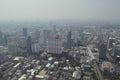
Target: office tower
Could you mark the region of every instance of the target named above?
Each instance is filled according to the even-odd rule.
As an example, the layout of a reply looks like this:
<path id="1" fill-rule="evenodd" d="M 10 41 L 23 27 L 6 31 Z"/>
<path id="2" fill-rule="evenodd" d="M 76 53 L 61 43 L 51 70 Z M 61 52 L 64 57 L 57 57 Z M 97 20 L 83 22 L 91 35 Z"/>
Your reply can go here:
<path id="1" fill-rule="evenodd" d="M 0 33 L 0 44 L 1 46 L 3 39 L 3 35 L 1 31 Z"/>
<path id="2" fill-rule="evenodd" d="M 78 40 L 79 35 L 78 31 L 73 31 L 73 38 L 76 45 L 77 47 L 78 43 L 77 44 Z"/>
<path id="3" fill-rule="evenodd" d="M 114 55 L 115 62 L 118 63 L 120 62 L 120 44 L 119 44 L 115 46 Z"/>
<path id="4" fill-rule="evenodd" d="M 50 35 L 51 35 L 51 31 L 49 30 L 44 30 L 43 33 L 43 38 L 45 48 L 47 45 L 47 40 Z"/>
<path id="5" fill-rule="evenodd" d="M 53 27 L 53 31 L 55 35 L 57 33 L 56 26 L 55 24 Z"/>
<path id="6" fill-rule="evenodd" d="M 33 43 L 32 46 L 32 52 L 35 53 L 39 53 L 40 51 L 40 47 L 39 43 Z"/>
<path id="7" fill-rule="evenodd" d="M 7 36 L 7 44 L 17 44 L 17 39 L 18 41 L 17 37 L 13 36 L 9 36 L 8 38 Z"/>
<path id="8" fill-rule="evenodd" d="M 58 36 L 54 36 L 56 37 L 49 37 L 47 40 L 47 52 L 49 53 L 58 54 L 62 54 L 62 38 Z"/>
<path id="9" fill-rule="evenodd" d="M 26 39 L 25 37 L 21 36 L 19 38 L 18 36 L 18 40 L 17 44 L 18 42 L 18 47 L 24 50 L 27 46 Z"/>
<path id="10" fill-rule="evenodd" d="M 113 48 L 113 46 L 116 40 L 115 38 L 110 37 L 108 40 L 107 49 Z"/>
<path id="11" fill-rule="evenodd" d="M 10 36 L 5 34 L 3 36 L 3 42 L 2 42 L 5 47 L 7 44 L 7 38 Z"/>
<path id="12" fill-rule="evenodd" d="M 26 37 L 27 37 L 27 28 L 23 28 L 23 36 Z"/>
<path id="13" fill-rule="evenodd" d="M 37 41 L 40 37 L 40 31 L 36 30 L 35 33 L 35 38 Z"/>
<path id="14" fill-rule="evenodd" d="M 32 42 L 31 37 L 30 35 L 27 39 L 27 50 L 28 54 L 32 54 L 32 46 L 31 48 Z"/>
<path id="15" fill-rule="evenodd" d="M 8 44 L 8 47 L 9 53 L 16 55 L 17 55 L 18 51 L 18 49 L 17 44 Z"/>
<path id="16" fill-rule="evenodd" d="M 17 37 L 13 36 L 11 36 L 7 38 L 7 44 L 9 52 L 13 54 L 17 54 L 18 53 L 18 49 L 17 42 L 18 41 Z"/>
<path id="17" fill-rule="evenodd" d="M 70 50 L 71 48 L 72 45 L 71 44 L 71 36 L 72 32 L 70 31 L 69 30 L 67 37 L 67 46 Z"/>
<path id="18" fill-rule="evenodd" d="M 102 60 L 106 60 L 107 58 L 106 57 L 107 45 L 108 44 L 103 43 L 100 45 L 99 54 L 99 59 Z"/>

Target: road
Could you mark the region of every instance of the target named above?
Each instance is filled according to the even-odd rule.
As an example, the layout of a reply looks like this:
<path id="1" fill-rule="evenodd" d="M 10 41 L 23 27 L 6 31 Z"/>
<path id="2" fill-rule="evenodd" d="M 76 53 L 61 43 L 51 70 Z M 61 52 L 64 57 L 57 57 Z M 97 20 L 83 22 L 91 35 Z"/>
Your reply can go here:
<path id="1" fill-rule="evenodd" d="M 93 63 L 94 69 L 97 75 L 98 79 L 99 80 L 104 80 L 104 79 L 100 70 L 96 62 L 97 61 L 93 61 Z"/>
<path id="2" fill-rule="evenodd" d="M 104 79 L 100 70 L 96 62 L 97 61 L 93 61 L 93 64 L 96 75 L 97 73 L 98 80 L 104 80 Z M 94 60 L 95 58 L 90 48 L 91 47 L 87 47 L 90 57 L 91 55 L 91 60 Z"/>

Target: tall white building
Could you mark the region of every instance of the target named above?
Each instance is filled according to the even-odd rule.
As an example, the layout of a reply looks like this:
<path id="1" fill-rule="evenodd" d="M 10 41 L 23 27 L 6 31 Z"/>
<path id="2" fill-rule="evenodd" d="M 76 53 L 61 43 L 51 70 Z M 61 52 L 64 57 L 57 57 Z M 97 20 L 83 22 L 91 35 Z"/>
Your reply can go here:
<path id="1" fill-rule="evenodd" d="M 47 40 L 47 52 L 49 53 L 58 54 L 62 54 L 62 49 L 63 51 L 62 46 L 62 41 L 63 43 L 62 39 L 62 37 L 61 39 L 58 35 L 57 37 L 49 37 Z"/>

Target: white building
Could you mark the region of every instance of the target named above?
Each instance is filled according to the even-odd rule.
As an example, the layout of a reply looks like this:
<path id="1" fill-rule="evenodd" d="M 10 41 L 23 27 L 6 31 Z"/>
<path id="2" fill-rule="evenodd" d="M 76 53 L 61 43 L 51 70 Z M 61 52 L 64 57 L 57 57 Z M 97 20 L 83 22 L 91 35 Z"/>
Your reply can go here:
<path id="1" fill-rule="evenodd" d="M 72 77 L 75 79 L 80 79 L 82 74 L 80 70 L 76 70 L 75 72 L 74 70 Z"/>
<path id="2" fill-rule="evenodd" d="M 47 51 L 48 53 L 61 54 L 62 52 L 62 37 L 61 39 L 58 35 L 57 37 L 49 37 L 47 40 Z"/>

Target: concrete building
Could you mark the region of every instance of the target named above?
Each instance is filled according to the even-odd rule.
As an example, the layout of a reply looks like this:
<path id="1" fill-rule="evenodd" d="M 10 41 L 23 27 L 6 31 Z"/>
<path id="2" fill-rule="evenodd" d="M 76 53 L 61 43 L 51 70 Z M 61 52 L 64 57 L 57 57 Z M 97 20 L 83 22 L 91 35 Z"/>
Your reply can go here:
<path id="1" fill-rule="evenodd" d="M 18 49 L 17 45 L 18 46 L 17 40 L 18 41 L 17 37 L 13 36 L 10 37 L 8 37 L 7 40 L 7 44 L 9 52 L 13 54 L 17 54 Z"/>
<path id="2" fill-rule="evenodd" d="M 80 80 L 82 75 L 82 72 L 78 69 L 76 69 L 73 73 L 72 77 L 76 80 Z"/>
<path id="3" fill-rule="evenodd" d="M 57 32 L 56 25 L 54 25 L 53 28 L 53 33 L 56 34 Z"/>
<path id="4" fill-rule="evenodd" d="M 17 44 L 8 44 L 8 48 L 9 52 L 13 54 L 17 54 L 18 52 Z"/>
<path id="5" fill-rule="evenodd" d="M 3 40 L 3 34 L 0 30 L 0 46 L 2 44 Z"/>
<path id="6" fill-rule="evenodd" d="M 27 50 L 28 54 L 32 54 L 32 42 L 31 37 L 30 35 L 27 39 Z"/>
<path id="7" fill-rule="evenodd" d="M 73 37 L 75 44 L 76 42 L 76 47 L 77 45 L 79 34 L 79 32 L 77 31 L 73 31 Z"/>
<path id="8" fill-rule="evenodd" d="M 40 51 L 40 47 L 39 43 L 33 43 L 32 46 L 32 52 L 35 53 L 39 53 Z"/>
<path id="9" fill-rule="evenodd" d="M 99 59 L 102 60 L 106 60 L 107 59 L 106 54 L 107 48 L 107 44 L 103 43 L 100 45 L 99 54 Z"/>
<path id="10" fill-rule="evenodd" d="M 17 43 L 19 48 L 26 49 L 27 43 L 26 42 L 26 38 L 21 36 L 22 37 L 18 37 Z"/>
<path id="11" fill-rule="evenodd" d="M 23 28 L 23 36 L 26 37 L 27 37 L 27 28 Z"/>
<path id="12" fill-rule="evenodd" d="M 45 48 L 47 45 L 47 40 L 51 33 L 51 31 L 49 30 L 44 30 L 43 33 L 43 41 Z"/>
<path id="13" fill-rule="evenodd" d="M 70 50 L 72 46 L 72 44 L 71 41 L 72 43 L 71 38 L 72 32 L 70 31 L 69 30 L 67 37 L 67 46 Z"/>
<path id="14" fill-rule="evenodd" d="M 47 40 L 47 52 L 50 53 L 58 54 L 62 54 L 62 38 L 58 36 L 54 37 L 49 37 Z"/>
<path id="15" fill-rule="evenodd" d="M 37 41 L 40 37 L 40 32 L 41 31 L 37 30 L 35 32 L 35 38 Z"/>
<path id="16" fill-rule="evenodd" d="M 113 48 L 113 45 L 116 41 L 116 39 L 111 37 L 108 39 L 107 49 L 112 48 Z"/>
<path id="17" fill-rule="evenodd" d="M 119 44 L 115 46 L 114 54 L 114 58 L 116 63 L 120 63 L 120 44 Z"/>

